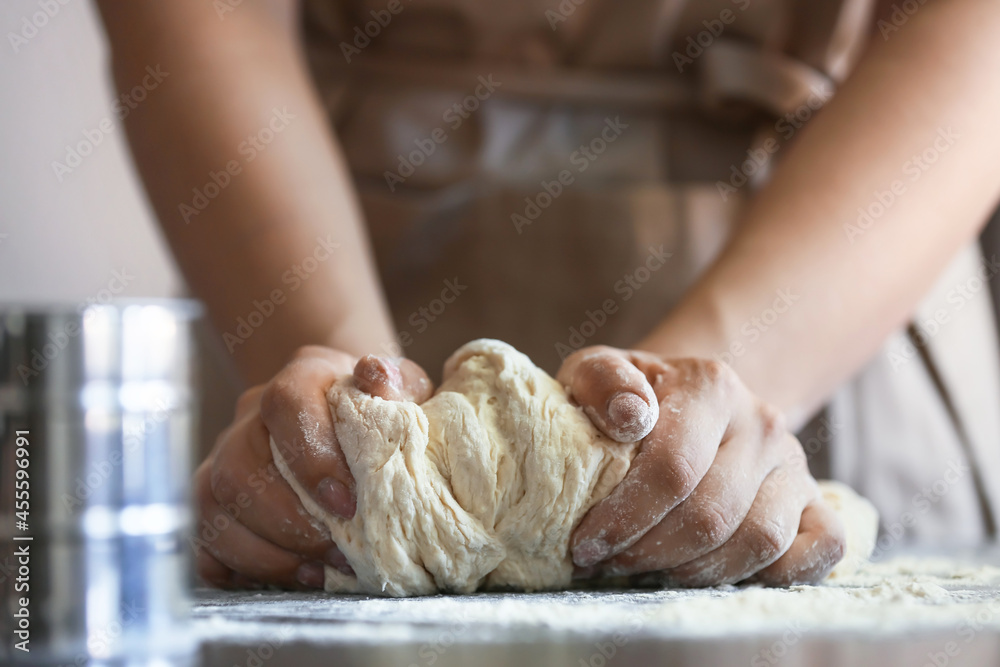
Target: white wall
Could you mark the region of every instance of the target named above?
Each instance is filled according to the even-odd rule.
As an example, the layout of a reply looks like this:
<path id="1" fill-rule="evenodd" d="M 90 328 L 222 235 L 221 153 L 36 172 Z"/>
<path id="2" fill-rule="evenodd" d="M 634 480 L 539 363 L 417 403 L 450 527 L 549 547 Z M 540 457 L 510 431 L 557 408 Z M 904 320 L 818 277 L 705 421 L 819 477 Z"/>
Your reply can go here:
<path id="1" fill-rule="evenodd" d="M 74 303 L 101 295 L 103 290 L 118 289 L 122 297 L 178 296 L 182 285 L 156 227 L 128 154 L 123 128 L 112 108 L 115 97 L 110 82 L 105 41 L 98 14 L 89 0 L 3 0 L 0 4 L 0 242 L 0 302 L 69 301 Z M 114 127 L 72 173 L 64 174 L 61 183 L 52 162 L 66 163 L 67 147 L 86 141 L 85 130 L 97 138 L 102 120 Z M 114 271 L 125 269 L 125 286 L 114 280 Z"/>

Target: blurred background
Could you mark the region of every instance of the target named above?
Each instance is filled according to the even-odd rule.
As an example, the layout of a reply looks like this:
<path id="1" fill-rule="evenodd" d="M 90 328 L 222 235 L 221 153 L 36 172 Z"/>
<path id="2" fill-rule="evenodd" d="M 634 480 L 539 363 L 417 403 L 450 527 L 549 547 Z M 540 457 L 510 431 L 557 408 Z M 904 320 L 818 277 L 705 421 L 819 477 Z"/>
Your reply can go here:
<path id="1" fill-rule="evenodd" d="M 106 42 L 97 11 L 90 0 L 6 0 L 0 4 L 0 26 L 4 42 L 0 50 L 0 205 L 0 303 L 105 303 L 111 298 L 143 299 L 185 296 L 183 282 L 158 229 L 131 161 L 119 111 L 123 106 L 113 90 Z M 226 425 L 240 386 L 228 354 L 202 353 L 199 357 L 212 368 L 202 375 L 211 384 L 202 391 L 201 448 L 210 447 L 215 436 Z M 217 350 L 220 343 L 203 322 L 196 335 L 203 351 Z M 95 144 L 92 153 L 77 159 L 68 152 L 82 142 Z"/>
<path id="2" fill-rule="evenodd" d="M 95 8 L 88 0 L 51 0 L 58 12 L 23 43 L 20 37 L 33 32 L 24 22 L 43 9 L 37 0 L 5 0 L 0 6 L 0 22 L 5 42 L 0 51 L 0 90 L 4 91 L 0 132 L 0 230 L 0 297 L 2 301 L 84 301 L 125 283 L 119 297 L 166 297 L 179 295 L 182 283 L 155 225 L 130 161 L 122 124 L 114 110 L 115 95 L 111 86 L 103 33 Z M 57 173 L 54 162 L 66 164 L 68 148 L 85 139 L 84 132 L 104 138 L 70 173 Z M 113 131 L 102 134 L 101 123 L 110 118 Z M 126 272 L 127 281 L 116 280 L 115 272 Z"/>

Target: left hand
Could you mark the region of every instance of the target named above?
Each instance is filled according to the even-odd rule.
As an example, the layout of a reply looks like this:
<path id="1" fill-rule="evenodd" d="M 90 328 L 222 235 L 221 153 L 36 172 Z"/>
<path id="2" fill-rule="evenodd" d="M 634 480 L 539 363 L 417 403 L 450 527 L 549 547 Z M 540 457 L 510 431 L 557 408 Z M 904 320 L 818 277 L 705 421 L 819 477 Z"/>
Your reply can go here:
<path id="1" fill-rule="evenodd" d="M 837 516 L 822 502 L 815 480 L 810 476 L 802 447 L 786 429 L 781 413 L 752 394 L 728 365 L 708 359 L 668 360 L 651 353 L 598 346 L 581 349 L 566 359 L 557 377 L 602 432 L 621 443 L 643 439 L 629 471 L 613 492 L 590 509 L 576 529 L 570 546 L 579 574 L 619 576 L 662 570 L 675 585 L 706 586 L 738 582 L 752 577 L 768 585 L 787 585 L 820 581 L 843 556 L 845 534 Z"/>

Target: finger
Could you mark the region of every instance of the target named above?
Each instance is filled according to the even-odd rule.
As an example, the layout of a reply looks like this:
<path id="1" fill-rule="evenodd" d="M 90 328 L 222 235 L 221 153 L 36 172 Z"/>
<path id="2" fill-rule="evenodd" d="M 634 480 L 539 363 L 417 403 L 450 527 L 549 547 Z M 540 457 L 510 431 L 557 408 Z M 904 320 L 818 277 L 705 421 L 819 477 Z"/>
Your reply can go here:
<path id="1" fill-rule="evenodd" d="M 748 515 L 764 480 L 781 462 L 785 438 L 791 438 L 783 430 L 780 419 L 775 418 L 762 424 L 756 419 L 738 419 L 737 423 L 747 424 L 733 428 L 733 433 L 722 444 L 710 468 L 693 492 L 638 541 L 620 554 L 606 561 L 601 568 L 606 575 L 624 575 L 668 569 L 696 559 L 717 549 L 731 538 Z"/>
<path id="2" fill-rule="evenodd" d="M 354 367 L 353 373 L 355 386 L 362 391 L 385 400 L 424 402 L 433 394 L 433 386 L 429 378 L 422 368 L 408 359 L 383 357 L 369 354 L 361 358 Z"/>
<path id="3" fill-rule="evenodd" d="M 354 576 L 355 572 L 349 563 L 345 555 L 334 545 L 327 553 L 324 558 L 324 562 L 345 574 Z"/>
<path id="4" fill-rule="evenodd" d="M 568 357 L 559 372 L 557 379 L 568 388 L 573 399 L 582 406 L 595 425 L 607 436 L 619 442 L 635 442 L 647 436 L 653 428 L 659 413 L 659 404 L 647 378 L 621 351 L 601 346 L 582 350 Z"/>
<path id="5" fill-rule="evenodd" d="M 194 544 L 197 551 L 205 550 L 220 563 L 237 574 L 249 579 L 289 588 L 314 587 L 315 579 L 300 578 L 300 567 L 307 575 L 316 570 L 316 564 L 304 559 L 289 551 L 281 548 L 255 534 L 228 514 L 215 500 L 207 483 L 196 484 L 196 499 L 199 509 L 199 515 L 203 520 Z M 233 574 L 233 582 L 237 581 Z"/>
<path id="6" fill-rule="evenodd" d="M 269 443 L 270 437 L 258 413 L 250 413 L 225 436 L 229 439 L 218 448 L 208 474 L 213 497 L 230 515 L 260 537 L 285 549 L 312 559 L 321 560 L 334 545 L 327 530 L 306 512 L 295 492 L 274 466 Z"/>
<path id="7" fill-rule="evenodd" d="M 798 529 L 803 509 L 818 492 L 815 482 L 807 476 L 782 465 L 768 476 L 745 519 L 730 539 L 713 552 L 671 570 L 668 574 L 669 580 L 676 585 L 694 587 L 728 584 L 741 581 L 773 563 L 790 549 Z"/>
<path id="8" fill-rule="evenodd" d="M 251 411 L 259 410 L 260 404 L 260 398 L 264 390 L 266 385 L 261 384 L 253 387 L 244 392 L 237 400 L 235 408 L 234 422 L 239 420 Z"/>
<path id="9" fill-rule="evenodd" d="M 788 551 L 771 565 L 761 570 L 755 579 L 772 586 L 786 586 L 808 583 L 815 583 L 824 579 L 843 557 L 846 546 L 845 530 L 840 519 L 834 511 L 818 499 L 814 499 L 802 512 L 798 533 Z"/>
<path id="10" fill-rule="evenodd" d="M 686 379 L 684 391 L 668 392 L 661 403 L 660 417 L 652 432 L 646 437 L 625 478 L 610 495 L 589 510 L 574 533 L 571 544 L 574 563 L 584 568 L 619 553 L 636 542 L 671 510 L 688 497 L 708 471 L 729 428 L 733 402 L 712 395 L 721 391 L 730 392 L 731 388 L 711 379 L 700 384 Z M 688 374 L 690 370 L 683 366 L 664 368 L 664 375 Z"/>
<path id="11" fill-rule="evenodd" d="M 233 571 L 224 565 L 217 559 L 209 553 L 206 549 L 202 548 L 197 550 L 195 562 L 196 572 L 200 580 L 207 585 L 212 587 L 226 589 L 233 587 L 232 580 Z"/>
<path id="12" fill-rule="evenodd" d="M 290 470 L 303 487 L 321 507 L 340 517 L 351 518 L 355 512 L 354 481 L 335 435 L 326 394 L 338 377 L 350 374 L 355 360 L 348 355 L 332 351 L 311 355 L 302 353 L 282 370 L 268 385 L 261 396 L 261 415 L 267 430 L 281 451 Z"/>

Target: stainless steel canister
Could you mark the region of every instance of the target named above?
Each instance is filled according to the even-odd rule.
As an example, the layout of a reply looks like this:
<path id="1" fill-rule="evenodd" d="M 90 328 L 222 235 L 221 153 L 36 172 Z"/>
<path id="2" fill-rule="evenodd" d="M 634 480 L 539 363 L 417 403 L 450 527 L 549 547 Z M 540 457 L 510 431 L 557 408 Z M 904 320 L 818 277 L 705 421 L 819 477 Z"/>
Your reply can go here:
<path id="1" fill-rule="evenodd" d="M 193 301 L 121 302 L 80 308 L 0 308 L 0 533 L 4 542 L 0 566 L 4 606 L 2 663 L 81 664 L 87 661 L 157 662 L 193 652 L 186 621 L 189 611 L 186 539 L 190 520 L 189 500 L 190 454 L 196 419 L 195 366 L 192 326 L 201 311 Z"/>

